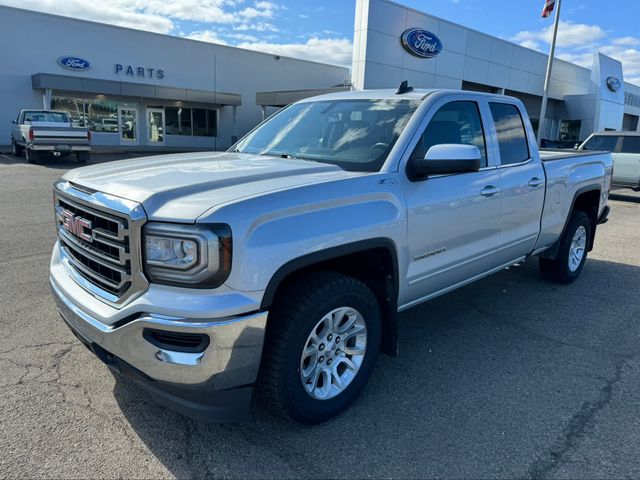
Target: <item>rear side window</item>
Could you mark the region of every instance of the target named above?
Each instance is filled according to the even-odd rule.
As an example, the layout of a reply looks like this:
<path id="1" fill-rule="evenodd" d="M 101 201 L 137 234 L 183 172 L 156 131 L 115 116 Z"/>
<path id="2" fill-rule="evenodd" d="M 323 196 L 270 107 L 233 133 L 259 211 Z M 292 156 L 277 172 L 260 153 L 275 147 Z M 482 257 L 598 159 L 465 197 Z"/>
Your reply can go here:
<path id="1" fill-rule="evenodd" d="M 519 111 L 514 105 L 502 103 L 490 103 L 490 107 L 495 125 L 498 139 L 500 155 L 500 160 L 502 165 L 512 164 L 524 162 L 530 158 L 528 144 L 523 121 Z"/>
<path id="2" fill-rule="evenodd" d="M 604 151 L 614 152 L 618 142 L 619 136 L 611 136 L 597 135 L 592 137 L 586 142 L 582 148 L 583 150 Z"/>
<path id="3" fill-rule="evenodd" d="M 640 154 L 640 136 L 624 136 L 622 142 L 621 153 L 627 153 Z"/>

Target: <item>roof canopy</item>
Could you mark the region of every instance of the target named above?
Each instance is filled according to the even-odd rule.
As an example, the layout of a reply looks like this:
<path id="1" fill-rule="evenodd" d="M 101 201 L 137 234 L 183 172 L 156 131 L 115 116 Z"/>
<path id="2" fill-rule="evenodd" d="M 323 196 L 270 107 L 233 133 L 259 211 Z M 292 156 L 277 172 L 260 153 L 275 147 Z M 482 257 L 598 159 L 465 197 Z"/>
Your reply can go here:
<path id="1" fill-rule="evenodd" d="M 37 73 L 32 75 L 32 89 L 49 89 L 63 91 L 122 96 L 203 103 L 227 106 L 236 106 L 241 104 L 241 94 L 207 91 L 197 90 L 161 85 L 152 85 L 130 82 L 108 80 L 44 73 Z"/>

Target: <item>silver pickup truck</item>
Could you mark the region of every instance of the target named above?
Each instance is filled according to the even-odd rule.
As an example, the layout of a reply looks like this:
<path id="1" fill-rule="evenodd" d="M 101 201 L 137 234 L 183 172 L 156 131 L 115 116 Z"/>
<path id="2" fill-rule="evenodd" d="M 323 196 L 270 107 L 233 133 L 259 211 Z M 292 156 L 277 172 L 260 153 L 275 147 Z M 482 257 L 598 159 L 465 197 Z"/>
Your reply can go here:
<path id="1" fill-rule="evenodd" d="M 397 352 L 398 313 L 536 255 L 543 275 L 554 282 L 570 283 L 580 275 L 599 224 L 607 220 L 612 164 L 611 153 L 539 152 L 523 103 L 514 98 L 465 91 L 417 90 L 404 86 L 400 89 L 336 93 L 303 100 L 271 116 L 226 152 L 177 154 L 109 163 L 69 171 L 53 187 L 58 236 L 50 264 L 51 287 L 61 315 L 78 339 L 113 369 L 141 384 L 162 404 L 202 420 L 232 421 L 246 413 L 256 385 L 256 399 L 300 423 L 313 424 L 329 419 L 349 406 L 364 388 L 380 352 L 393 355 Z"/>
<path id="2" fill-rule="evenodd" d="M 12 153 L 16 156 L 20 156 L 24 153 L 29 163 L 36 163 L 46 154 L 60 157 L 75 154 L 79 163 L 86 163 L 89 159 L 91 147 L 91 133 L 87 128 L 73 127 L 69 114 L 62 111 L 26 109 L 20 111 L 16 119 L 12 121 L 11 139 Z"/>

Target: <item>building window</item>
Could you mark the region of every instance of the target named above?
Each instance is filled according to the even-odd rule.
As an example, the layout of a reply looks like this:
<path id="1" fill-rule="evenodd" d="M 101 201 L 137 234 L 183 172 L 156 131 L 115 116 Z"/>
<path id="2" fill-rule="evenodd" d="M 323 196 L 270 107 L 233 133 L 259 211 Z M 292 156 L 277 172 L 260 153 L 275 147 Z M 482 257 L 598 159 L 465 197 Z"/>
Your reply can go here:
<path id="1" fill-rule="evenodd" d="M 192 121 L 191 117 L 192 111 L 190 108 L 178 107 L 166 107 L 165 112 L 166 120 L 165 118 L 167 134 L 170 135 L 186 135 L 191 136 L 193 135 L 192 128 Z"/>
<path id="2" fill-rule="evenodd" d="M 561 120 L 559 127 L 558 140 L 571 141 L 578 141 L 579 139 L 581 127 L 581 120 Z"/>
<path id="3" fill-rule="evenodd" d="M 207 121 L 206 114 L 206 109 L 197 109 L 193 108 L 193 136 L 206 136 L 207 127 L 206 122 Z"/>
<path id="4" fill-rule="evenodd" d="M 73 126 L 78 127 L 83 127 L 95 132 L 114 133 L 118 132 L 117 107 L 117 102 L 112 100 L 100 99 L 88 99 L 68 97 L 53 96 L 51 102 L 51 106 L 53 110 L 59 110 L 69 112 Z"/>
<path id="5" fill-rule="evenodd" d="M 217 110 L 207 110 L 207 129 L 205 135 L 211 137 L 217 137 Z"/>

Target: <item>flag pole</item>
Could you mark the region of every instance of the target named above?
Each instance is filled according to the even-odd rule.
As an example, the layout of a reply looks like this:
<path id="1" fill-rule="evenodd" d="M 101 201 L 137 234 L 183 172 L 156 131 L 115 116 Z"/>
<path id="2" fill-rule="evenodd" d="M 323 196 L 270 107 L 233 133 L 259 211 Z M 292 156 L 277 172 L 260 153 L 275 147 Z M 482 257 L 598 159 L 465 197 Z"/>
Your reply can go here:
<path id="1" fill-rule="evenodd" d="M 556 10 L 555 14 L 553 36 L 549 54 L 545 79 L 544 88 L 538 130 L 538 145 L 540 148 L 547 107 L 549 85 L 550 83 L 557 36 L 560 14 L 561 0 L 556 0 Z"/>

